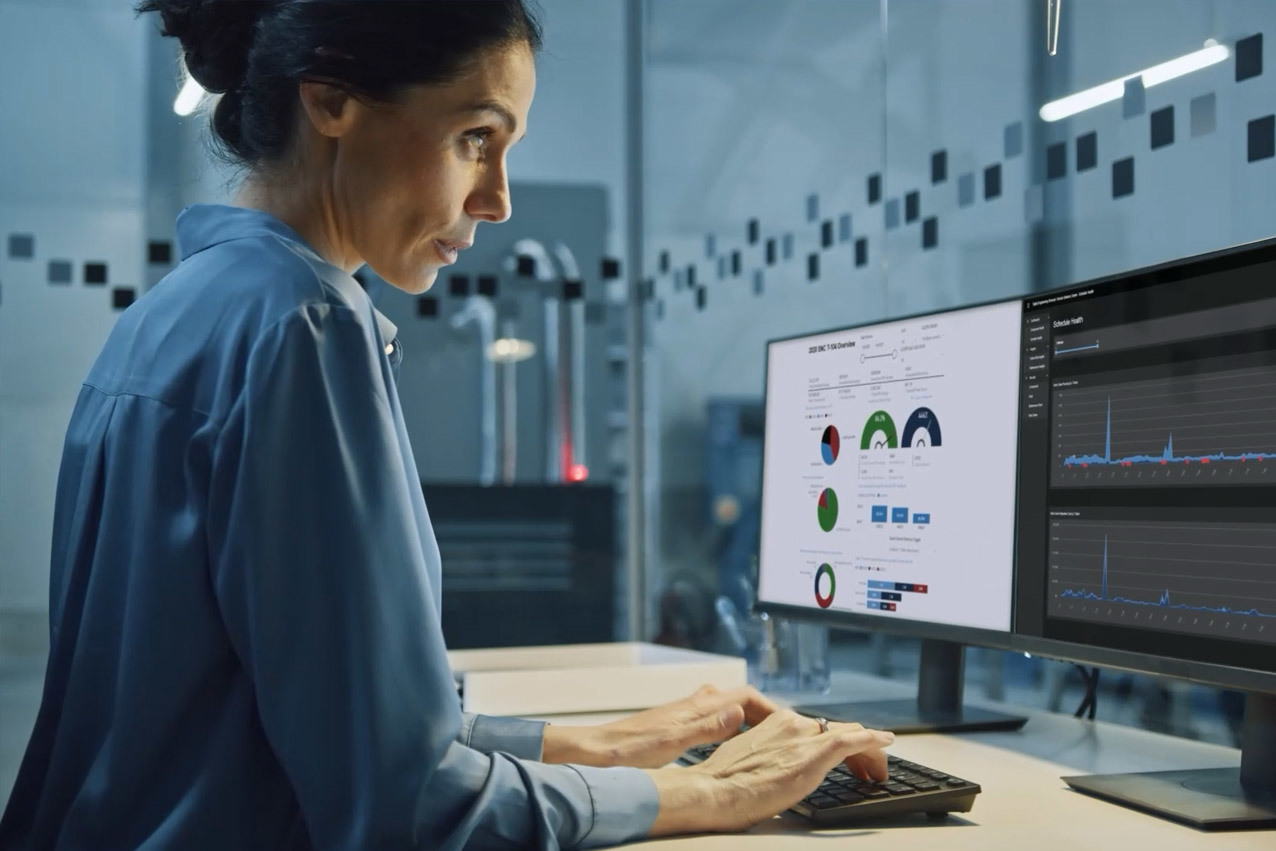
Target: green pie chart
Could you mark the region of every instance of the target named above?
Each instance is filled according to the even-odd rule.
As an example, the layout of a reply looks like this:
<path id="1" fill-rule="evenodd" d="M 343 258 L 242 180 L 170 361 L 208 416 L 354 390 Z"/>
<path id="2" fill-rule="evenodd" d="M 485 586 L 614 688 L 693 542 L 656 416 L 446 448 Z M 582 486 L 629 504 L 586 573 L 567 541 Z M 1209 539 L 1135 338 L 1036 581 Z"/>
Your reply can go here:
<path id="1" fill-rule="evenodd" d="M 830 488 L 826 488 L 819 496 L 817 508 L 817 518 L 822 531 L 831 532 L 836 522 L 838 514 L 838 504 L 835 492 Z"/>
<path id="2" fill-rule="evenodd" d="M 886 411 L 878 411 L 870 416 L 863 430 L 861 444 L 861 450 L 880 449 L 884 448 L 891 449 L 898 449 L 898 437 L 894 421 Z"/>

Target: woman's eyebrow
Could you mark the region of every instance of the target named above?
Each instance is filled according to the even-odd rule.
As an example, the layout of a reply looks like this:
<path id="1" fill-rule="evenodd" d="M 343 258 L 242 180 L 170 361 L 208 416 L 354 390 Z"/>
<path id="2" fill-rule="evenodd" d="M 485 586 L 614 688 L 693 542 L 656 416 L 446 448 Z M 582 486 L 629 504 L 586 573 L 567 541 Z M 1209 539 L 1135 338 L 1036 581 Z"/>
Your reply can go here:
<path id="1" fill-rule="evenodd" d="M 506 126 L 508 132 L 512 135 L 517 131 L 518 125 L 517 119 L 510 110 L 500 103 L 494 100 L 484 100 L 464 106 L 460 111 L 465 114 L 481 112 L 490 112 L 496 114 Z"/>

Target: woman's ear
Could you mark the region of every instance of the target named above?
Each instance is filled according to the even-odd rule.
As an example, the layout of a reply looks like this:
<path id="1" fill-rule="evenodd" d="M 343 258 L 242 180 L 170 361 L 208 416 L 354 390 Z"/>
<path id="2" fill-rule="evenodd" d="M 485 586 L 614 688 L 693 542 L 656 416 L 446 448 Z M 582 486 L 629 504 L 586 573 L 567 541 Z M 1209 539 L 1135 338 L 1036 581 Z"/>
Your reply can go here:
<path id="1" fill-rule="evenodd" d="M 312 81 L 302 81 L 299 85 L 299 96 L 309 122 L 320 135 L 332 138 L 338 138 L 347 132 L 353 120 L 353 100 L 347 92 L 340 88 L 327 83 Z"/>

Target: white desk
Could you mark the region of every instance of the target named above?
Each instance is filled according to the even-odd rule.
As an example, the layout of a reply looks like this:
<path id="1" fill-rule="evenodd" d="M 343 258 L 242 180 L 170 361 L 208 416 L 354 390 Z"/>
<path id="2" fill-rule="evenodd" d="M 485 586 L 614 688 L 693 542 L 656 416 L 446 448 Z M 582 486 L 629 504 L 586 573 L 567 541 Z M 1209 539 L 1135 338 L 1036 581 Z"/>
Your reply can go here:
<path id="1" fill-rule="evenodd" d="M 1063 775 L 1232 766 L 1238 766 L 1240 751 L 1099 722 L 1093 723 L 1058 714 L 980 702 L 986 706 L 1028 716 L 1030 722 L 1019 732 L 899 736 L 890 753 L 975 781 L 983 788 L 971 813 L 951 815 L 945 822 L 928 822 L 924 817 L 844 830 L 814 830 L 801 821 L 778 817 L 746 833 L 654 840 L 625 847 L 671 851 L 749 851 L 810 851 L 853 843 L 854 849 L 913 849 L 1069 851 L 1116 848 L 1132 851 L 1171 851 L 1209 849 L 1257 849 L 1276 851 L 1276 831 L 1207 833 L 1071 791 L 1059 778 Z M 860 699 L 891 698 L 909 694 L 909 686 L 866 676 L 842 675 L 835 680 L 836 692 L 860 695 Z M 621 716 L 563 716 L 546 719 L 560 723 L 597 723 Z"/>

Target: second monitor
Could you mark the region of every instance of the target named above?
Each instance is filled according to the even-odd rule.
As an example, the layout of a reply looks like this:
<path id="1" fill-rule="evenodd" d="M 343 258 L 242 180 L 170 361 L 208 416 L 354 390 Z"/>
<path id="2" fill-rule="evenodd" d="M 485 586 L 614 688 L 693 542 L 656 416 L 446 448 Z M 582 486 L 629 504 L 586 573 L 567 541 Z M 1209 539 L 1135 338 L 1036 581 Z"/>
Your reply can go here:
<path id="1" fill-rule="evenodd" d="M 758 607 L 840 625 L 919 636 L 924 638 L 918 700 L 798 707 L 811 713 L 904 731 L 1015 727 L 1025 720 L 961 706 L 962 643 L 1008 647 L 1012 619 L 1021 303 L 1015 300 L 771 342 L 767 352 L 766 407 Z"/>

